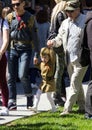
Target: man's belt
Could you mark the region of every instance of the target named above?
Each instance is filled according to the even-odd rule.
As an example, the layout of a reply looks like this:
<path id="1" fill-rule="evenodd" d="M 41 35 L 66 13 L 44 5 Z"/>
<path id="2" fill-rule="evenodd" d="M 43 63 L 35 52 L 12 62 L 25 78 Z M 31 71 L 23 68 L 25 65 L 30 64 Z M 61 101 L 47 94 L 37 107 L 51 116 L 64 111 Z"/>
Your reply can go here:
<path id="1" fill-rule="evenodd" d="M 19 45 L 24 44 L 30 44 L 32 42 L 30 41 L 23 41 L 11 40 L 11 44 L 21 44 Z"/>

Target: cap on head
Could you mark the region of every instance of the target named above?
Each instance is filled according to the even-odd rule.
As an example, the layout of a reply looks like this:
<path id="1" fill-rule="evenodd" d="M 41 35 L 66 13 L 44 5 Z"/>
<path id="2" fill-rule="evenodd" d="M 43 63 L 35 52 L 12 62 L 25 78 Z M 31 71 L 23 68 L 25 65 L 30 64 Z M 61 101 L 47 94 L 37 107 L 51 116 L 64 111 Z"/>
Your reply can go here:
<path id="1" fill-rule="evenodd" d="M 62 1 L 70 1 L 68 0 L 53 0 L 57 3 L 56 4 Z"/>
<path id="2" fill-rule="evenodd" d="M 71 0 L 67 2 L 65 9 L 65 11 L 73 11 L 79 8 L 80 8 L 80 4 L 79 0 Z"/>

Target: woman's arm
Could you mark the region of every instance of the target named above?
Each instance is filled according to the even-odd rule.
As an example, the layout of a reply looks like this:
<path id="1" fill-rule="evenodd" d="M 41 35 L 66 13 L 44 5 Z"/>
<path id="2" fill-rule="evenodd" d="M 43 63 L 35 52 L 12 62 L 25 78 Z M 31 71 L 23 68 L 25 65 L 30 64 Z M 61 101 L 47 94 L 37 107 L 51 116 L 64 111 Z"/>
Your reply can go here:
<path id="1" fill-rule="evenodd" d="M 0 49 L 0 58 L 1 60 L 2 56 L 5 52 L 8 46 L 9 42 L 9 29 L 3 29 L 3 35 L 2 33 L 3 37 L 3 43 Z"/>

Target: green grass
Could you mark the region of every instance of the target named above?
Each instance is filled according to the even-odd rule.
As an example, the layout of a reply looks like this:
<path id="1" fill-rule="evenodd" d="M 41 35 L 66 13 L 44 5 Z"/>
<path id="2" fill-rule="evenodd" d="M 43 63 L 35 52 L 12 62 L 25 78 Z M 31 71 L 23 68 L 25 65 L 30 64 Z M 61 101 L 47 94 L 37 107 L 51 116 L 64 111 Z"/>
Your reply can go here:
<path id="1" fill-rule="evenodd" d="M 90 120 L 84 118 L 84 114 L 80 114 L 76 113 L 76 111 L 77 107 L 74 107 L 74 113 L 71 114 L 65 117 L 60 117 L 60 113 L 63 108 L 59 107 L 57 112 L 53 113 L 49 112 L 45 112 L 39 113 L 35 115 L 21 119 L 19 119 L 10 123 L 6 125 L 2 125 L 0 126 L 0 130 L 37 130 L 35 129 L 40 130 L 92 130 L 92 122 L 91 118 Z"/>

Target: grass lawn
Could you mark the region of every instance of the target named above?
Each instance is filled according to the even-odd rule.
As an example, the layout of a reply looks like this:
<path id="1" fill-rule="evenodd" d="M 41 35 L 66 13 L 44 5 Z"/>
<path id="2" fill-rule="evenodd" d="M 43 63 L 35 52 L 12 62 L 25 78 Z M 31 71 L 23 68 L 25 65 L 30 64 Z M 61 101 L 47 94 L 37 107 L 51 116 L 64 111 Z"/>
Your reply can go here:
<path id="1" fill-rule="evenodd" d="M 42 112 L 32 116 L 21 119 L 19 119 L 10 123 L 6 125 L 2 125 L 0 126 L 0 130 L 37 130 L 35 129 L 40 130 L 92 130 L 92 120 L 86 119 L 84 118 L 84 114 L 80 114 L 76 113 L 76 111 L 77 107 L 75 105 L 74 109 L 74 113 L 72 113 L 69 115 L 65 117 L 60 117 L 60 115 L 59 115 L 63 108 L 64 107 L 59 107 L 57 112 L 53 113 L 49 112 L 50 111 L 46 112 Z"/>

